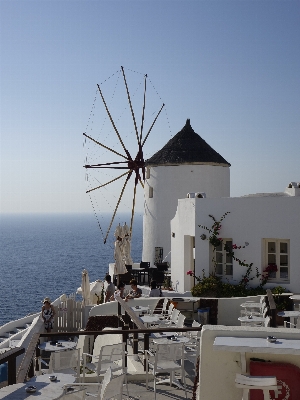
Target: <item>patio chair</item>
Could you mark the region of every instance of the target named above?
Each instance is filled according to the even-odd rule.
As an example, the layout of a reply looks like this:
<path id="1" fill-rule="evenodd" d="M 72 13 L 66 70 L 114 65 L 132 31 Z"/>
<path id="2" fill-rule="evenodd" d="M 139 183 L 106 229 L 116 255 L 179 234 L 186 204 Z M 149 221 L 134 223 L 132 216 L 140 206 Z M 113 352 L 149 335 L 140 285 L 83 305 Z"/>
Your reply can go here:
<path id="1" fill-rule="evenodd" d="M 270 391 L 275 391 L 275 395 L 277 399 L 278 389 L 276 376 L 252 376 L 240 374 L 236 374 L 235 386 L 243 390 L 243 395 L 242 400 L 248 400 L 249 394 L 249 390 L 253 389 L 254 390 L 263 390 L 264 400 L 270 400 Z"/>
<path id="2" fill-rule="evenodd" d="M 120 400 L 122 399 L 123 391 L 123 386 L 125 378 L 125 374 L 123 374 L 117 377 L 112 379 L 112 375 L 111 368 L 109 368 L 105 374 L 102 383 L 101 388 L 98 394 L 97 400 L 107 400 L 112 398 L 113 397 L 119 397 Z"/>
<path id="3" fill-rule="evenodd" d="M 180 372 L 181 376 L 181 382 L 184 384 L 185 396 L 187 399 L 186 385 L 184 365 L 184 347 L 182 343 L 173 343 L 171 344 L 155 344 L 154 349 L 155 353 L 148 350 L 146 352 L 146 387 L 148 390 L 149 372 L 154 376 L 154 386 L 155 400 L 156 400 L 156 385 L 160 383 L 165 383 L 165 381 L 157 381 L 158 374 L 170 373 L 170 387 L 174 383 L 180 387 L 182 386 L 175 381 L 175 372 Z"/>
<path id="4" fill-rule="evenodd" d="M 284 327 L 287 328 L 295 328 L 300 329 L 300 318 L 297 318 L 296 324 L 286 321 L 284 321 Z"/>
<path id="5" fill-rule="evenodd" d="M 72 349 L 70 350 L 60 351 L 51 353 L 49 364 L 49 371 L 60 371 L 66 374 L 71 374 L 76 376 L 79 381 L 80 375 L 80 349 Z"/>
<path id="6" fill-rule="evenodd" d="M 63 394 L 52 400 L 85 400 L 86 398 L 86 389 L 84 388 L 75 389 L 75 391 L 72 387 L 73 390 L 66 391 L 65 390 Z"/>
<path id="7" fill-rule="evenodd" d="M 92 356 L 89 354 L 83 352 L 83 381 L 85 381 L 85 371 L 88 370 L 94 371 L 97 375 L 98 383 L 99 383 L 105 374 L 110 367 L 112 374 L 116 373 L 117 375 L 124 374 L 128 393 L 127 374 L 127 369 L 125 366 L 125 354 L 127 354 L 125 350 L 125 343 L 121 343 L 117 343 L 115 344 L 102 346 L 98 357 L 94 355 L 91 363 L 87 363 L 86 360 L 87 356 Z"/>
<path id="8" fill-rule="evenodd" d="M 115 378 L 113 378 L 111 368 L 108 368 L 103 377 L 102 384 L 88 383 L 84 384 L 84 383 L 75 384 L 68 384 L 64 386 L 64 392 L 66 393 L 68 390 L 68 388 L 81 387 L 81 390 L 89 390 L 87 389 L 82 389 L 83 386 L 87 386 L 87 388 L 94 386 L 100 386 L 97 393 L 91 393 L 87 391 L 86 394 L 88 396 L 87 399 L 90 399 L 90 396 L 96 398 L 99 400 L 107 400 L 113 398 L 117 398 L 122 399 L 125 374 L 122 374 Z M 69 397 L 65 399 L 62 396 L 61 400 L 72 400 L 74 397 Z M 79 399 L 81 400 L 81 396 Z"/>

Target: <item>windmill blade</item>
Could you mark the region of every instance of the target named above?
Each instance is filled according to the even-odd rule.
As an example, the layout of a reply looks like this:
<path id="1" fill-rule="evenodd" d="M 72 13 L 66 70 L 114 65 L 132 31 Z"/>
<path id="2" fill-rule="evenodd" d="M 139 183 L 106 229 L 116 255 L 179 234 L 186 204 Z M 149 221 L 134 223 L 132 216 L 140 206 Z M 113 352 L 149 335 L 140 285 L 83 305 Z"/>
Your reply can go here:
<path id="1" fill-rule="evenodd" d="M 144 118 L 146 103 L 146 90 L 147 78 L 147 74 L 145 74 L 144 87 L 144 93 L 143 106 L 142 115 L 141 130 L 139 142 L 140 144 L 142 140 L 143 131 L 144 119 Z"/>
<path id="2" fill-rule="evenodd" d="M 136 190 L 137 182 L 135 182 L 134 188 L 134 192 L 132 206 L 131 218 L 130 229 L 131 234 L 132 232 L 133 223 L 134 215 L 135 206 L 136 196 Z"/>
<path id="3" fill-rule="evenodd" d="M 114 129 L 124 150 L 127 155 L 128 159 L 131 159 L 131 157 L 123 142 L 119 133 L 116 127 L 111 115 L 109 111 L 103 95 L 99 84 L 97 84 L 98 88 L 99 91 L 103 102 L 107 113 Z"/>
<path id="4" fill-rule="evenodd" d="M 123 76 L 126 89 L 128 99 L 130 107 L 133 120 L 136 134 L 137 139 L 138 143 L 140 143 L 139 138 L 138 131 L 135 118 L 133 109 L 129 92 L 127 83 L 123 66 L 121 66 L 121 68 Z"/>
<path id="5" fill-rule="evenodd" d="M 129 154 L 129 158 L 128 158 L 112 149 L 99 142 L 86 134 L 87 133 L 83 133 L 83 135 L 91 140 L 97 144 L 114 153 L 122 157 L 123 158 L 127 159 L 125 160 L 130 160 L 131 158 Z"/>
<path id="6" fill-rule="evenodd" d="M 130 170 L 125 173 L 104 184 L 102 184 L 99 186 L 94 188 L 87 191 L 85 192 L 88 193 L 89 193 L 95 190 L 105 186 L 121 178 L 127 174 L 132 173 L 132 171 Z"/>
<path id="7" fill-rule="evenodd" d="M 153 127 L 156 121 L 162 110 L 165 105 L 166 104 L 163 104 L 157 115 L 154 120 L 144 140 L 142 144 L 142 148 L 143 147 Z"/>
<path id="8" fill-rule="evenodd" d="M 114 162 L 99 164 L 88 165 L 84 165 L 85 168 L 108 168 L 123 169 L 127 168 L 128 170 L 128 162 L 126 161 L 121 162 L 121 161 L 119 162 Z M 109 166 L 114 165 L 116 164 L 127 164 L 127 167 L 111 167 Z"/>
<path id="9" fill-rule="evenodd" d="M 118 208 L 121 200 L 123 196 L 126 186 L 131 176 L 133 171 L 129 171 L 128 175 L 124 184 L 116 206 L 109 226 L 104 240 L 104 243 L 106 243 L 107 238 L 111 228 L 113 222 Z"/>

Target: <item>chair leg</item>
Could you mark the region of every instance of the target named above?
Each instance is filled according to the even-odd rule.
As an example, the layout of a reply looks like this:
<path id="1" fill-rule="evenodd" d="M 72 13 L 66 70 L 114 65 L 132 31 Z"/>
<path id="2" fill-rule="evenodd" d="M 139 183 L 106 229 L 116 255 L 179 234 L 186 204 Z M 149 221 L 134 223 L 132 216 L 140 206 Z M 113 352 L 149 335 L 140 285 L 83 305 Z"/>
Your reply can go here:
<path id="1" fill-rule="evenodd" d="M 249 389 L 244 388 L 243 391 L 243 395 L 242 400 L 248 400 L 249 398 Z"/>

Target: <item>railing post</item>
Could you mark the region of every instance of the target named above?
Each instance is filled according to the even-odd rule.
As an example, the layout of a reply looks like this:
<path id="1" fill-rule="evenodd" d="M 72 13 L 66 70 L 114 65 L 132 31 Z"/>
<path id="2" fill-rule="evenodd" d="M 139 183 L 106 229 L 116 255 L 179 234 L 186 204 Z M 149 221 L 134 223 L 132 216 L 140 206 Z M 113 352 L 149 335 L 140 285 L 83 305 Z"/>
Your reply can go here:
<path id="1" fill-rule="evenodd" d="M 12 357 L 7 360 L 8 365 L 8 385 L 11 385 L 16 384 L 16 358 L 14 357 Z"/>
<path id="2" fill-rule="evenodd" d="M 144 356 L 145 354 L 144 363 L 144 371 L 146 371 L 146 350 L 149 350 L 149 335 L 150 334 L 146 333 L 144 335 Z"/>

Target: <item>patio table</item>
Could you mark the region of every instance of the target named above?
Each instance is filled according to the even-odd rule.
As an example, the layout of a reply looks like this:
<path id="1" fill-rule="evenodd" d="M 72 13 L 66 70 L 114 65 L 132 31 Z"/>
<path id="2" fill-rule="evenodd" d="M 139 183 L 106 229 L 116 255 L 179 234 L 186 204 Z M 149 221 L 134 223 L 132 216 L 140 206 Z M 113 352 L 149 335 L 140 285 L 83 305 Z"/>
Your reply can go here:
<path id="1" fill-rule="evenodd" d="M 61 340 L 57 342 L 63 344 L 60 346 L 55 345 L 57 344 L 50 344 L 53 342 L 49 341 L 45 342 L 40 344 L 39 347 L 40 350 L 51 352 L 63 351 L 73 349 L 76 347 L 76 342 L 70 341 Z"/>
<path id="2" fill-rule="evenodd" d="M 257 316 L 252 316 L 252 318 L 249 318 L 249 316 L 241 316 L 243 317 L 239 317 L 238 320 L 243 323 L 250 323 L 248 324 L 255 323 L 261 323 L 263 324 L 265 322 L 266 318 Z"/>
<path id="3" fill-rule="evenodd" d="M 132 306 L 131 308 L 133 311 L 139 315 L 140 314 L 147 313 L 149 311 L 149 307 L 147 306 Z"/>
<path id="4" fill-rule="evenodd" d="M 240 353 L 241 359 L 242 373 L 246 373 L 246 353 L 255 353 L 278 354 L 289 354 L 300 355 L 300 340 L 288 339 L 282 339 L 278 338 L 275 343 L 268 342 L 266 338 L 262 338 L 232 337 L 219 337 L 217 336 L 214 341 L 213 346 L 213 350 L 220 351 L 227 351 Z"/>
<path id="5" fill-rule="evenodd" d="M 191 340 L 189 338 L 181 336 L 182 337 L 175 337 L 175 340 L 170 339 L 166 338 L 153 338 L 153 342 L 159 344 L 165 344 L 182 343 L 187 343 Z"/>
<path id="6" fill-rule="evenodd" d="M 75 377 L 70 374 L 56 373 L 57 379 L 55 382 L 50 381 L 49 374 L 41 375 L 33 378 L 29 381 L 25 383 L 20 383 L 12 385 L 7 386 L 0 389 L 0 399 L 11 400 L 32 400 L 37 398 L 40 400 L 52 400 L 59 396 L 63 393 L 63 388 L 65 384 L 71 384 L 75 382 Z M 31 394 L 26 392 L 25 389 L 28 386 L 36 386 L 36 392 Z"/>

